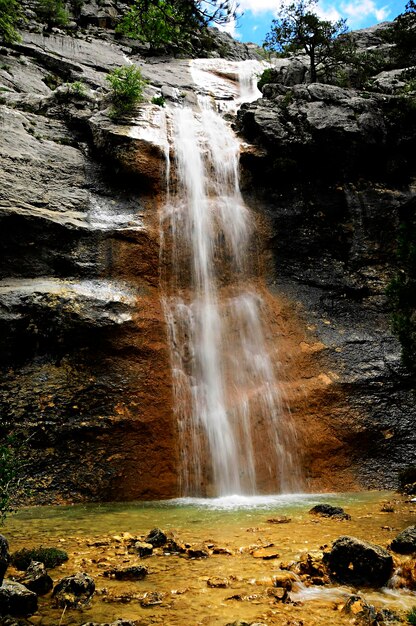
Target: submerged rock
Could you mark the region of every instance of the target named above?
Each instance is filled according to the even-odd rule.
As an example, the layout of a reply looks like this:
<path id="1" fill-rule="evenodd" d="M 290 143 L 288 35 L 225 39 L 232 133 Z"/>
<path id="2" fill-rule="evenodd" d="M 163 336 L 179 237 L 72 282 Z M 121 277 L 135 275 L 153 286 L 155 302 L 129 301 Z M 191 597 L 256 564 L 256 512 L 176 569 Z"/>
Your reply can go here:
<path id="1" fill-rule="evenodd" d="M 52 579 L 47 572 L 44 564 L 40 562 L 32 561 L 27 570 L 24 578 L 20 582 L 26 587 L 38 595 L 46 595 L 53 587 L 53 583 Z"/>
<path id="2" fill-rule="evenodd" d="M 6 538 L 2 535 L 0 535 L 0 587 L 3 582 L 4 576 L 10 561 L 9 546 Z"/>
<path id="3" fill-rule="evenodd" d="M 19 583 L 8 580 L 5 580 L 0 588 L 0 616 L 9 616 L 24 617 L 32 615 L 37 611 L 37 603 L 38 605 L 37 595 Z"/>
<path id="4" fill-rule="evenodd" d="M 137 626 L 139 622 L 128 621 L 130 620 L 117 619 L 117 620 L 111 623 L 111 624 L 107 623 L 103 624 L 104 623 L 89 622 L 82 625 L 83 626 Z"/>
<path id="5" fill-rule="evenodd" d="M 48 548 L 44 548 L 42 546 L 29 549 L 24 548 L 11 554 L 11 562 L 18 570 L 27 570 L 32 562 L 32 561 L 39 562 L 45 565 L 45 567 L 52 569 L 60 565 L 68 560 L 68 554 L 64 551 L 60 549 L 52 547 Z"/>
<path id="6" fill-rule="evenodd" d="M 143 566 L 131 566 L 124 568 L 113 568 L 109 570 L 104 571 L 104 576 L 118 580 L 142 580 L 146 577 L 148 573 L 148 569 Z"/>
<path id="7" fill-rule="evenodd" d="M 73 575 L 63 578 L 58 582 L 53 591 L 52 597 L 53 596 L 58 607 L 65 608 L 76 608 L 88 604 L 92 597 L 95 591 L 95 584 L 93 578 L 87 574 L 82 572 L 79 572 Z"/>
<path id="8" fill-rule="evenodd" d="M 361 585 L 380 587 L 386 584 L 392 573 L 393 565 L 393 561 L 392 557 L 386 550 L 379 546 L 350 536 L 342 536 L 334 542 L 330 553 L 324 557 L 330 571 L 331 577 L 335 580 L 344 584 Z"/>
<path id="9" fill-rule="evenodd" d="M 331 505 L 327 504 L 318 504 L 312 508 L 309 512 L 310 514 L 315 515 L 322 517 L 329 517 L 338 519 L 349 520 L 351 519 L 351 516 L 344 511 L 341 507 L 335 507 Z"/>
<path id="10" fill-rule="evenodd" d="M 416 552 L 416 525 L 413 525 L 406 528 L 394 538 L 390 545 L 391 549 L 396 552 L 400 554 L 410 554 Z"/>

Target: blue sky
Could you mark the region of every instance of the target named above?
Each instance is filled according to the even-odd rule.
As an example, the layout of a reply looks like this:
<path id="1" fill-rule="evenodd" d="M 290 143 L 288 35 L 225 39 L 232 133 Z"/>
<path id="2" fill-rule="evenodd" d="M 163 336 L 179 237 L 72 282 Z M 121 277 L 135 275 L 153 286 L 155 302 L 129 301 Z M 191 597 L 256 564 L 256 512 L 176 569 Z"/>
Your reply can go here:
<path id="1" fill-rule="evenodd" d="M 406 0 L 319 0 L 317 12 L 323 18 L 334 20 L 341 18 L 347 18 L 347 24 L 351 30 L 368 27 L 382 21 L 391 20 L 404 11 Z M 244 13 L 238 21 L 237 25 L 233 24 L 228 25 L 227 29 L 233 36 L 242 41 L 262 44 L 277 10 L 282 4 L 277 0 L 239 0 L 240 8 Z M 289 4 L 291 0 L 284 0 Z"/>

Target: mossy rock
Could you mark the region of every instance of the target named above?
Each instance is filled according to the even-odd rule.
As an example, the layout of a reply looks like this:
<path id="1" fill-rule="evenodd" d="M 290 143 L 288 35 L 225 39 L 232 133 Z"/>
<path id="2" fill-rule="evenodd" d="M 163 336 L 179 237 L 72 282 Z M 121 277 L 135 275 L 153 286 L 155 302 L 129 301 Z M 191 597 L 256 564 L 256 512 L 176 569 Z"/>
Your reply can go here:
<path id="1" fill-rule="evenodd" d="M 68 556 L 66 552 L 57 548 L 51 547 L 52 548 L 36 547 L 37 548 L 28 549 L 24 548 L 12 554 L 11 558 L 11 562 L 18 570 L 26 570 L 32 561 L 40 562 L 44 564 L 47 569 L 53 569 L 68 560 Z"/>

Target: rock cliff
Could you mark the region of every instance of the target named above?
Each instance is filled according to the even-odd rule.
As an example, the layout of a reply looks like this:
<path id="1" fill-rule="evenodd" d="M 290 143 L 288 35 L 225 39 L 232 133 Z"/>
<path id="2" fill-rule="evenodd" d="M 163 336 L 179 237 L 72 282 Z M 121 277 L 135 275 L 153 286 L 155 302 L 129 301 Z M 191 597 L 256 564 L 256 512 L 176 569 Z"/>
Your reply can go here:
<path id="1" fill-rule="evenodd" d="M 85 2 L 77 23 L 64 31 L 45 32 L 28 7 L 28 24 L 20 43 L 0 48 L 0 165 L 2 173 L 0 207 L 2 263 L 0 269 L 1 388 L 0 411 L 3 422 L 30 438 L 26 451 L 33 498 L 37 503 L 88 500 L 167 498 L 177 494 L 177 434 L 173 416 L 169 353 L 159 291 L 159 206 L 164 192 L 167 146 L 163 108 L 150 104 L 153 95 L 177 102 L 195 103 L 194 81 L 187 60 L 150 56 L 146 47 L 114 37 L 115 3 Z M 292 365 L 291 409 L 298 427 L 310 487 L 394 486 L 398 468 L 411 461 L 414 450 L 414 403 L 411 379 L 400 363 L 400 347 L 390 328 L 385 289 L 395 272 L 394 255 L 401 210 L 414 201 L 414 123 L 403 119 L 402 101 L 394 93 L 401 75 L 378 76 L 379 88 L 371 93 L 302 82 L 306 74 L 302 59 L 281 62 L 277 81 L 264 87 L 264 99 L 242 107 L 236 125 L 242 136 L 253 145 L 241 155 L 246 196 L 263 224 L 271 291 L 275 297 L 275 333 L 282 335 L 283 352 L 296 352 Z M 115 121 L 110 117 L 106 73 L 131 61 L 139 65 L 149 82 L 145 94 L 147 103 L 130 118 Z M 252 57 L 250 49 L 221 34 L 211 56 L 244 59 Z"/>
<path id="2" fill-rule="evenodd" d="M 401 363 L 401 347 L 391 328 L 391 310 L 386 290 L 399 269 L 396 254 L 403 216 L 414 210 L 416 189 L 414 155 L 416 146 L 415 97 L 411 84 L 406 88 L 406 68 L 397 67 L 379 72 L 362 89 L 344 88 L 331 84 L 308 84 L 304 82 L 307 70 L 303 57 L 279 61 L 263 88 L 263 99 L 241 107 L 236 127 L 244 138 L 255 145 L 242 156 L 246 193 L 250 203 L 269 217 L 272 227 L 266 246 L 272 257 L 270 273 L 271 289 L 284 294 L 297 305 L 309 329 L 324 346 L 318 357 L 330 380 L 327 388 L 309 396 L 310 419 L 320 420 L 327 435 L 325 444 L 315 436 L 309 438 L 307 454 L 312 483 L 322 473 L 322 458 L 327 457 L 326 469 L 340 467 L 337 458 L 342 450 L 348 450 L 348 464 L 363 487 L 394 487 L 397 483 L 397 471 L 406 464 L 415 463 L 414 405 L 414 379 Z M 360 48 L 366 50 L 383 47 L 381 34 L 386 24 L 354 33 Z"/>

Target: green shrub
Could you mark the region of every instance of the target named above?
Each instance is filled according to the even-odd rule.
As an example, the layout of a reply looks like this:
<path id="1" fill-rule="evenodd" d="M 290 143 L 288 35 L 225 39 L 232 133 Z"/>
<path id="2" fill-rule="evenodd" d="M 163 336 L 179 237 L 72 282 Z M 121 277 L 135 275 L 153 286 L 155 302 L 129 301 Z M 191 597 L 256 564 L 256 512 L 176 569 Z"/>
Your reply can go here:
<path id="1" fill-rule="evenodd" d="M 113 114 L 118 115 L 128 113 L 133 109 L 135 105 L 143 101 L 143 91 L 147 83 L 143 77 L 140 69 L 134 65 L 129 65 L 114 69 L 106 78 L 110 85 L 111 91 L 111 97 L 113 105 Z"/>
<path id="2" fill-rule="evenodd" d="M 161 96 L 156 96 L 152 98 L 151 103 L 163 107 L 165 106 L 166 101 L 162 94 Z"/>
<path id="3" fill-rule="evenodd" d="M 411 608 L 411 609 L 407 614 L 407 621 L 414 626 L 416 626 L 416 606 L 415 606 Z"/>
<path id="4" fill-rule="evenodd" d="M 268 68 L 264 70 L 264 71 L 261 75 L 257 84 L 259 90 L 261 91 L 263 86 L 266 84 L 274 82 L 275 72 L 276 71 L 272 68 Z"/>
<path id="5" fill-rule="evenodd" d="M 65 26 L 69 20 L 69 15 L 62 0 L 38 0 L 37 6 L 35 10 L 39 17 L 47 22 L 48 27 L 57 26 Z"/>
<path id="6" fill-rule="evenodd" d="M 17 31 L 17 25 L 22 16 L 20 3 L 16 0 L 0 0 L 0 41 L 7 43 L 12 43 L 20 40 L 20 37 Z"/>
<path id="7" fill-rule="evenodd" d="M 180 46 L 184 49 L 189 47 L 190 38 L 201 23 L 195 13 L 195 5 L 191 2 L 181 2 L 169 0 L 160 0 L 150 3 L 146 0 L 134 0 L 129 9 L 116 29 L 117 33 L 149 44 L 154 48 L 159 48 L 167 46 Z"/>
<path id="8" fill-rule="evenodd" d="M 43 563 L 47 569 L 52 569 L 60 565 L 68 560 L 68 556 L 66 552 L 62 550 L 53 547 L 48 548 L 40 547 L 29 549 L 24 548 L 16 552 L 11 555 L 11 562 L 18 570 L 26 570 L 29 566 L 31 561 L 37 561 Z"/>

